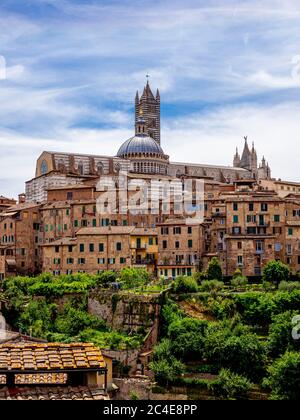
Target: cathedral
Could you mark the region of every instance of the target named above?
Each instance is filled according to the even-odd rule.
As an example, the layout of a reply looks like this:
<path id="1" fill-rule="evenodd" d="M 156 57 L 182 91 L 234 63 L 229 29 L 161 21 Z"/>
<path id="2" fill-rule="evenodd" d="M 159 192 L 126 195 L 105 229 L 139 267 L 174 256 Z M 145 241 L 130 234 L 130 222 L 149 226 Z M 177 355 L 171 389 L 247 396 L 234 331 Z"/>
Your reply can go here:
<path id="1" fill-rule="evenodd" d="M 243 154 L 240 156 L 237 148 L 233 161 L 233 166 L 227 166 L 174 162 L 170 161 L 169 155 L 164 152 L 161 140 L 160 107 L 160 94 L 158 90 L 153 94 L 148 80 L 141 96 L 137 91 L 135 99 L 135 113 L 134 136 L 123 142 L 115 156 L 92 155 L 45 151 L 37 160 L 35 177 L 26 183 L 26 202 L 43 202 L 47 200 L 47 191 L 52 188 L 63 187 L 70 185 L 81 184 L 85 181 L 96 178 L 102 175 L 110 175 L 117 174 L 121 170 L 133 174 L 137 177 L 143 177 L 148 176 L 160 179 L 170 179 L 178 177 L 190 177 L 230 184 L 238 180 L 271 180 L 271 170 L 265 159 L 258 165 L 257 153 L 253 144 L 250 150 L 246 136 Z"/>

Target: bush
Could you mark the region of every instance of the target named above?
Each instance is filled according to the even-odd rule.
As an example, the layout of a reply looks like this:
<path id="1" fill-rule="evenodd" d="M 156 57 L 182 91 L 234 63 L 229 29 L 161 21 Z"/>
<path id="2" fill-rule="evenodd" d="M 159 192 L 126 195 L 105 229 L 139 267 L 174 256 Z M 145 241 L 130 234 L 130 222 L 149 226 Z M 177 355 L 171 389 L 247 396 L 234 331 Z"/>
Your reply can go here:
<path id="1" fill-rule="evenodd" d="M 248 281 L 247 277 L 241 276 L 237 276 L 232 279 L 230 283 L 231 283 L 231 287 L 232 286 L 235 288 L 241 288 L 245 287 L 248 283 Z"/>
<path id="2" fill-rule="evenodd" d="M 193 274 L 193 278 L 196 280 L 197 284 L 200 284 L 202 281 L 207 280 L 208 280 L 207 273 L 205 272 L 196 272 Z"/>
<path id="3" fill-rule="evenodd" d="M 215 395 L 227 399 L 246 399 L 251 388 L 251 384 L 247 378 L 243 376 L 237 374 L 227 369 L 222 369 L 217 380 L 211 383 L 209 387 Z"/>
<path id="4" fill-rule="evenodd" d="M 177 377 L 181 375 L 184 371 L 184 366 L 181 361 L 175 358 L 172 353 L 172 349 L 170 340 L 164 339 L 160 344 L 154 347 L 154 351 L 153 360 L 149 365 L 155 376 L 155 380 L 160 384 L 158 385 L 166 386 L 175 381 Z"/>
<path id="5" fill-rule="evenodd" d="M 217 364 L 221 368 L 227 368 L 239 374 L 244 375 L 254 380 L 259 379 L 263 374 L 266 361 L 266 351 L 265 347 L 260 341 L 257 335 L 247 331 L 247 328 L 238 323 L 234 330 L 230 325 L 224 323 L 210 326 L 207 330 L 205 338 L 205 355 L 209 362 Z"/>
<path id="6" fill-rule="evenodd" d="M 196 359 L 202 358 L 204 350 L 204 337 L 208 322 L 186 317 L 175 321 L 171 323 L 168 329 L 168 336 L 170 344 L 170 349 L 172 354 L 185 360 Z"/>
<path id="7" fill-rule="evenodd" d="M 287 311 L 273 317 L 272 324 L 270 325 L 268 339 L 268 346 L 270 354 L 274 357 L 277 357 L 283 354 L 288 350 L 291 351 L 296 350 L 300 351 L 300 340 L 294 340 L 292 336 L 293 323 L 292 320 L 299 313 L 292 311 Z"/>
<path id="8" fill-rule="evenodd" d="M 223 289 L 224 285 L 224 283 L 220 281 L 216 280 L 205 280 L 207 281 L 203 281 L 199 287 L 199 291 L 200 290 L 204 292 L 217 292 Z"/>
<path id="9" fill-rule="evenodd" d="M 273 283 L 279 284 L 282 281 L 286 281 L 290 278 L 290 274 L 291 274 L 289 266 L 288 266 L 284 264 L 280 261 L 270 260 L 265 266 L 263 270 L 263 281 Z"/>
<path id="10" fill-rule="evenodd" d="M 143 286 L 149 282 L 150 280 L 149 274 L 146 269 L 142 268 L 135 268 L 127 267 L 121 270 L 119 279 L 122 284 L 123 284 L 123 288 L 128 289 L 136 288 L 142 286 Z"/>
<path id="11" fill-rule="evenodd" d="M 299 400 L 300 390 L 300 352 L 287 352 L 269 368 L 269 378 L 264 382 L 271 390 L 271 398 L 278 400 Z"/>
<path id="12" fill-rule="evenodd" d="M 300 290 L 300 283 L 298 280 L 297 282 L 281 281 L 278 287 L 279 290 L 282 291 L 289 291 Z"/>
<path id="13" fill-rule="evenodd" d="M 216 280 L 214 279 L 221 281 L 223 277 L 222 270 L 220 263 L 217 257 L 213 257 L 209 263 L 207 270 L 207 276 L 208 280 Z"/>
<path id="14" fill-rule="evenodd" d="M 174 280 L 174 281 L 171 286 L 171 291 L 175 293 L 196 293 L 198 290 L 198 286 L 196 281 L 193 277 L 179 276 Z"/>

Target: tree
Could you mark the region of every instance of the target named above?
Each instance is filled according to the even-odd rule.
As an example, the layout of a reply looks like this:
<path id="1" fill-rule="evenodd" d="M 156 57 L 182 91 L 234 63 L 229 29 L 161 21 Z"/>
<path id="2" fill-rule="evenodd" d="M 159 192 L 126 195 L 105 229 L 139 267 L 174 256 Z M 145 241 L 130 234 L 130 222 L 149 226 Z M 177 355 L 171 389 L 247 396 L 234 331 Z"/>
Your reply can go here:
<path id="1" fill-rule="evenodd" d="M 227 369 L 222 369 L 219 374 L 218 380 L 212 382 L 212 383 L 209 387 L 214 393 L 217 396 L 227 399 L 246 399 L 250 390 L 251 386 L 250 382 L 247 378 L 237 374 Z"/>
<path id="2" fill-rule="evenodd" d="M 161 343 L 154 348 L 154 352 L 153 361 L 149 365 L 155 376 L 155 380 L 161 385 L 165 385 L 167 386 L 174 381 L 179 376 L 184 372 L 184 366 L 180 360 L 176 359 L 172 353 L 172 348 L 170 340 L 164 339 Z"/>
<path id="3" fill-rule="evenodd" d="M 294 340 L 291 333 L 293 326 L 293 322 L 292 324 L 293 317 L 297 315 L 297 312 L 293 311 L 288 311 L 274 316 L 273 321 L 269 329 L 268 346 L 270 354 L 274 357 L 277 357 L 284 354 L 288 350 L 296 350 L 300 351 L 300 340 Z"/>
<path id="4" fill-rule="evenodd" d="M 220 263 L 217 257 L 213 257 L 209 263 L 207 271 L 207 276 L 208 280 L 217 280 L 221 281 L 223 277 L 222 270 Z"/>
<path id="5" fill-rule="evenodd" d="M 299 400 L 300 390 L 300 352 L 286 352 L 281 358 L 274 362 L 272 366 L 269 369 L 269 378 L 264 381 L 265 385 L 269 386 L 271 390 L 271 398 L 278 400 Z"/>
<path id="6" fill-rule="evenodd" d="M 275 283 L 278 285 L 281 281 L 285 281 L 289 280 L 291 272 L 289 266 L 288 266 L 284 264 L 280 261 L 270 260 L 265 266 L 263 270 L 263 280 L 264 282 Z"/>
<path id="7" fill-rule="evenodd" d="M 204 350 L 204 336 L 209 322 L 186 317 L 185 318 L 177 320 L 171 323 L 168 329 L 168 336 L 170 340 L 170 348 L 172 353 L 176 356 L 185 360 L 196 359 L 202 358 Z"/>
<path id="8" fill-rule="evenodd" d="M 198 291 L 198 287 L 197 283 L 195 279 L 191 277 L 182 276 L 178 276 L 174 281 L 171 286 L 171 290 L 175 293 L 195 293 Z"/>
<path id="9" fill-rule="evenodd" d="M 208 328 L 206 333 L 205 342 L 205 355 L 208 360 L 216 364 L 221 368 L 227 368 L 239 374 L 244 375 L 254 380 L 259 379 L 263 374 L 266 361 L 266 350 L 264 344 L 261 343 L 257 335 L 248 332 L 246 327 L 241 326 L 239 329 L 236 325 L 235 330 L 231 329 L 229 325 L 226 328 L 226 323 L 220 323 L 219 325 Z"/>
<path id="10" fill-rule="evenodd" d="M 142 268 L 135 268 L 127 267 L 123 269 L 122 269 L 120 273 L 120 282 L 123 283 L 123 287 L 127 289 L 134 288 L 145 285 L 145 284 L 149 282 L 149 275 L 146 269 Z"/>

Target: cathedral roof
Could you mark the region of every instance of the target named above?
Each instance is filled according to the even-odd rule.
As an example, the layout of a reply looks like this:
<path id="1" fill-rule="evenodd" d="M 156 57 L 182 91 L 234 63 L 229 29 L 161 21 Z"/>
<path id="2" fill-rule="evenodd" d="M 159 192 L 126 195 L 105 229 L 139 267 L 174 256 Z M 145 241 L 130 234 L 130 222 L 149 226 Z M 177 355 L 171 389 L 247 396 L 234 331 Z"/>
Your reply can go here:
<path id="1" fill-rule="evenodd" d="M 117 157 L 121 157 L 128 154 L 136 154 L 141 153 L 143 154 L 152 153 L 164 155 L 164 153 L 161 147 L 154 139 L 149 136 L 145 135 L 137 135 L 124 142 L 117 153 Z"/>

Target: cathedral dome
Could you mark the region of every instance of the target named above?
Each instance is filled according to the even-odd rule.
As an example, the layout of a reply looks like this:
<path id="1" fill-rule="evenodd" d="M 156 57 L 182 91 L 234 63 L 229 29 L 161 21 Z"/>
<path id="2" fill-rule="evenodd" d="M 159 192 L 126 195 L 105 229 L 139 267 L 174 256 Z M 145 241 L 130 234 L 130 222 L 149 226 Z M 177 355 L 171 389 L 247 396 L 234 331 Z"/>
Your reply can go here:
<path id="1" fill-rule="evenodd" d="M 165 155 L 161 147 L 154 139 L 149 136 L 145 135 L 136 135 L 123 143 L 119 150 L 117 154 L 118 157 L 124 157 L 129 155 L 146 154 L 150 154 Z"/>

